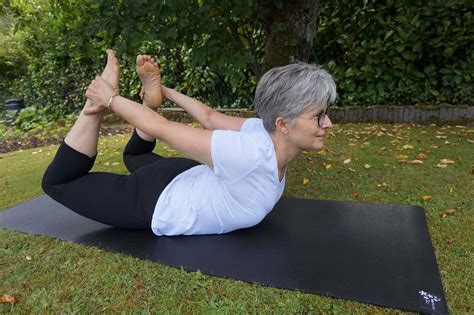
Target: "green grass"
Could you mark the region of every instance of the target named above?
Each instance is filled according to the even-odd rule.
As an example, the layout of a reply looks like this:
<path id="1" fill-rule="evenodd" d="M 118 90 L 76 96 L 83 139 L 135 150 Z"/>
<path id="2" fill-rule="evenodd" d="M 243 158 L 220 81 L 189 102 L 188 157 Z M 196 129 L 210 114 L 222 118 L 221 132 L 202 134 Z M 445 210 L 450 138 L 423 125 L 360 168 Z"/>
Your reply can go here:
<path id="1" fill-rule="evenodd" d="M 473 183 L 474 129 L 467 127 L 447 127 L 400 125 L 352 125 L 335 126 L 328 137 L 323 151 L 303 154 L 289 166 L 285 196 L 321 199 L 344 200 L 373 203 L 412 204 L 424 207 L 450 310 L 455 314 L 474 312 L 472 301 L 474 283 L 473 268 L 474 248 Z M 97 249 L 44 237 L 34 236 L 0 229 L 0 295 L 9 294 L 18 299 L 16 304 L 0 304 L 0 313 L 56 313 L 125 312 L 218 313 L 251 312 L 352 314 L 379 313 L 398 313 L 399 311 L 358 303 L 208 276 Z M 55 153 L 56 145 L 0 155 L 0 210 L 42 194 L 40 183 L 42 174 Z M 126 173 L 121 160 L 121 151 L 128 137 L 118 135 L 101 139 L 98 158 L 94 170 Z M 156 150 L 163 154 L 172 155 L 178 154 L 159 143 Z M 445 168 L 438 167 L 442 159 L 452 160 Z M 423 164 L 410 164 L 415 159 L 423 161 Z M 422 201 L 422 196 L 431 196 L 430 200 Z M 452 209 L 450 214 L 442 216 L 447 209 Z"/>

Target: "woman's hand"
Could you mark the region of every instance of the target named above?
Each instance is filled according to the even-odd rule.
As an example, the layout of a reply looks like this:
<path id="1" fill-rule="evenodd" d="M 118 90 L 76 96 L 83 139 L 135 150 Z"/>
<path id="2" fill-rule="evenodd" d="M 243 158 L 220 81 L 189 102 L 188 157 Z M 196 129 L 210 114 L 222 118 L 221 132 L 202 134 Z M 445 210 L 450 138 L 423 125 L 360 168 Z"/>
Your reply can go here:
<path id="1" fill-rule="evenodd" d="M 92 105 L 87 111 L 94 112 L 102 110 L 109 107 L 111 98 L 117 95 L 119 95 L 107 84 L 108 83 L 99 76 L 97 76 L 91 83 L 88 88 L 86 92 L 86 97 L 91 101 Z"/>
<path id="2" fill-rule="evenodd" d="M 166 91 L 168 88 L 163 85 L 160 85 L 162 98 L 162 101 L 160 105 L 166 103 L 164 102 L 170 101 L 166 96 Z M 140 99 L 143 100 L 145 96 L 145 92 L 143 88 L 142 88 L 139 94 Z"/>

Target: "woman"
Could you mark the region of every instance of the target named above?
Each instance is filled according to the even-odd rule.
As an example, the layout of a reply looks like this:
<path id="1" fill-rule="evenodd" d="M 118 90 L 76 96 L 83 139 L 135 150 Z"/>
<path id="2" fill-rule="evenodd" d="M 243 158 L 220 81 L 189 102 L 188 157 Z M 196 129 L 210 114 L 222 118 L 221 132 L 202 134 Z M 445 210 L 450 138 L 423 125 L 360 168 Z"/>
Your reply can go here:
<path id="1" fill-rule="evenodd" d="M 255 106 L 260 119 L 231 117 L 217 112 L 198 101 L 165 87 L 160 87 L 160 71 L 154 60 L 146 55 L 137 57 L 137 71 L 142 83 L 143 106 L 121 96 L 118 89 L 119 65 L 113 51 L 108 51 L 108 62 L 102 75 L 93 80 L 86 93 L 88 99 L 77 121 L 60 146 L 54 159 L 44 175 L 43 188 L 48 195 L 77 213 L 102 223 L 122 228 L 151 229 L 157 235 L 219 234 L 256 225 L 270 212 L 283 193 L 286 167 L 289 162 L 304 150 L 319 150 L 323 145 L 325 129 L 332 126 L 327 113 L 328 106 L 335 101 L 336 89 L 333 79 L 326 71 L 314 65 L 300 63 L 272 69 L 261 78 L 256 89 Z M 136 128 L 124 150 L 124 162 L 131 174 L 119 175 L 110 173 L 90 172 L 96 156 L 101 114 L 108 109 L 116 112 Z M 154 111 L 164 99 L 172 101 L 192 115 L 206 129 L 199 129 L 167 120 Z M 193 159 L 165 158 L 153 153 L 155 139 L 159 139 Z"/>

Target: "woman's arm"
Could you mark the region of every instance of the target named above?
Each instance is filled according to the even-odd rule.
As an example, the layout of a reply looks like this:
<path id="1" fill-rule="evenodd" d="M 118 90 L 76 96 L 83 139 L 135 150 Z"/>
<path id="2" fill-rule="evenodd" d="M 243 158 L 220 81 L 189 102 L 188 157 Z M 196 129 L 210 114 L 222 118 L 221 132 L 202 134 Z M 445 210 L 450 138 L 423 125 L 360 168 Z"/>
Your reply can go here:
<path id="1" fill-rule="evenodd" d="M 218 112 L 201 102 L 176 91 L 176 90 L 162 86 L 162 95 L 167 99 L 173 102 L 177 105 L 182 108 L 197 120 L 204 128 L 212 130 L 220 129 L 240 131 L 242 125 L 246 119 L 244 118 L 229 116 Z"/>
<path id="2" fill-rule="evenodd" d="M 108 107 L 117 113 L 135 127 L 141 130 L 147 134 L 163 141 L 179 151 L 213 168 L 211 153 L 211 143 L 212 131 L 208 130 L 194 128 L 168 120 L 149 108 L 127 99 L 116 94 L 104 80 L 99 77 L 91 83 L 85 95 L 97 106 Z"/>

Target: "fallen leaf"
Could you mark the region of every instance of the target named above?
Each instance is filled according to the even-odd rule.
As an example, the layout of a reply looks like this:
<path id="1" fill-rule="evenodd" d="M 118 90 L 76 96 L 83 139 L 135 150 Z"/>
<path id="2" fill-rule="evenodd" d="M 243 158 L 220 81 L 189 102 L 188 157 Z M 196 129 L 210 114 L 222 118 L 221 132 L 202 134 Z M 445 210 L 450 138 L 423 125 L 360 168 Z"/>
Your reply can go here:
<path id="1" fill-rule="evenodd" d="M 423 161 L 421 160 L 413 160 L 408 163 L 412 164 L 423 164 Z"/>
<path id="2" fill-rule="evenodd" d="M 348 170 L 350 170 L 352 172 L 356 172 L 356 170 L 351 168 L 348 168 Z"/>
<path id="3" fill-rule="evenodd" d="M 381 183 L 376 185 L 379 187 L 387 187 L 388 185 L 384 182 Z"/>
<path id="4" fill-rule="evenodd" d="M 448 165 L 446 164 L 437 164 L 436 167 L 443 168 L 447 168 Z"/>
<path id="5" fill-rule="evenodd" d="M 347 159 L 343 161 L 343 164 L 349 164 L 351 161 L 351 159 Z"/>
<path id="6" fill-rule="evenodd" d="M 352 192 L 352 196 L 355 198 L 357 198 L 359 195 L 359 193 L 357 192 Z"/>
<path id="7" fill-rule="evenodd" d="M 416 155 L 416 159 L 423 160 L 427 158 L 427 156 L 425 154 L 421 153 Z"/>
<path id="8" fill-rule="evenodd" d="M 29 255 L 28 255 L 25 257 L 27 261 L 31 261 L 32 259 L 33 258 Z"/>
<path id="9" fill-rule="evenodd" d="M 114 162 L 110 164 L 113 166 L 115 166 L 121 164 L 118 162 Z"/>
<path id="10" fill-rule="evenodd" d="M 305 185 L 309 183 L 311 181 L 309 179 L 305 178 L 303 180 L 303 185 Z"/>
<path id="11" fill-rule="evenodd" d="M 329 164 L 325 165 L 326 170 L 327 169 L 329 169 L 333 166 L 330 164 Z"/>
<path id="12" fill-rule="evenodd" d="M 424 202 L 428 201 L 432 199 L 432 196 L 428 195 L 423 195 L 421 198 L 422 201 Z"/>
<path id="13" fill-rule="evenodd" d="M 405 149 L 413 149 L 414 148 L 413 145 L 409 144 L 404 145 L 402 148 Z"/>
<path id="14" fill-rule="evenodd" d="M 399 155 L 398 154 L 397 159 L 400 159 L 405 160 L 409 158 L 409 156 L 407 155 Z"/>
<path id="15" fill-rule="evenodd" d="M 364 167 L 365 169 L 369 169 L 371 166 L 369 164 L 365 164 Z"/>
<path id="16" fill-rule="evenodd" d="M 4 294 L 0 299 L 0 303 L 8 303 L 13 304 L 17 302 L 17 300 L 12 296 L 8 294 Z"/>
<path id="17" fill-rule="evenodd" d="M 455 161 L 448 159 L 441 159 L 440 162 L 442 164 L 454 164 L 455 162 Z"/>
<path id="18" fill-rule="evenodd" d="M 452 215 L 455 211 L 456 210 L 451 208 L 449 209 L 448 209 L 442 212 L 442 214 L 441 214 L 443 218 L 447 217 L 448 215 Z"/>

